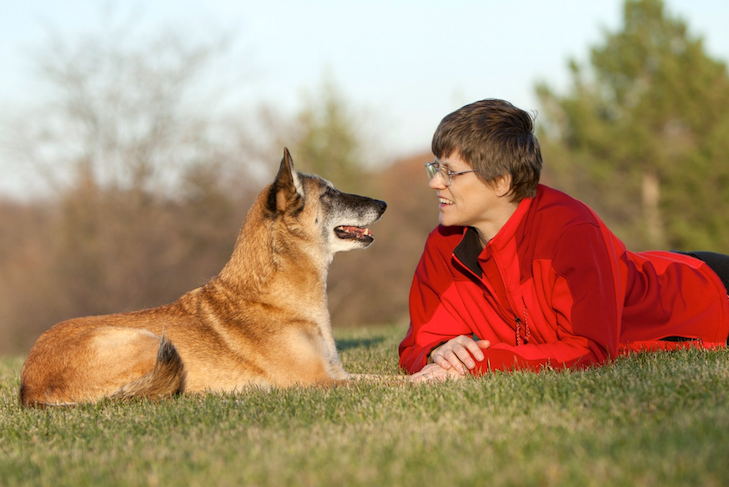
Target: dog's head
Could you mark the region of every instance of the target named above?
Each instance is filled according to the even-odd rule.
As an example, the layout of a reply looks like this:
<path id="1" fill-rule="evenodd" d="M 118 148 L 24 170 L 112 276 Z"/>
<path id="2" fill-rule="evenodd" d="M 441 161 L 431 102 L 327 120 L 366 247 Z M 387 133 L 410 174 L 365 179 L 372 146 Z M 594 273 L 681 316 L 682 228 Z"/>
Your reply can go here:
<path id="1" fill-rule="evenodd" d="M 385 202 L 362 196 L 340 192 L 329 182 L 317 176 L 298 173 L 294 168 L 293 161 L 288 149 L 284 149 L 284 156 L 275 180 L 268 190 L 266 208 L 272 218 L 280 218 L 290 233 L 305 240 L 319 242 L 330 256 L 337 252 L 368 247 L 375 239 L 368 227 L 382 216 L 387 206 Z"/>

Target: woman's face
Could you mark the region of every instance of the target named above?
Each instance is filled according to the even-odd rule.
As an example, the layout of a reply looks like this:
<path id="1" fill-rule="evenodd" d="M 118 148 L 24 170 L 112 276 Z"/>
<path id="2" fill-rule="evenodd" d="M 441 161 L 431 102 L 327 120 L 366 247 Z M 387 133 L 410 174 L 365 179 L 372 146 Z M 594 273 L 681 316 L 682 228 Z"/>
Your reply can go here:
<path id="1" fill-rule="evenodd" d="M 445 226 L 470 226 L 478 228 L 482 228 L 484 224 L 488 226 L 494 221 L 497 214 L 504 202 L 497 194 L 497 190 L 492 186 L 481 181 L 473 171 L 459 175 L 453 175 L 450 186 L 440 173 L 430 180 L 429 186 L 436 191 L 439 202 L 439 222 Z M 442 167 L 453 172 L 469 171 L 473 169 L 455 153 L 449 157 L 437 160 Z"/>

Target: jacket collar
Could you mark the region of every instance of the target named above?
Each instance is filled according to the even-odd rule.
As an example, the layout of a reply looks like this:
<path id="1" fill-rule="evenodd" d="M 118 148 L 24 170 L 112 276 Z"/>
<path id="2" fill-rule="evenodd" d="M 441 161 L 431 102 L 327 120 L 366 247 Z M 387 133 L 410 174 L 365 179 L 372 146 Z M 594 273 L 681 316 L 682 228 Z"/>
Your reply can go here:
<path id="1" fill-rule="evenodd" d="M 482 270 L 478 262 L 478 257 L 482 250 L 480 244 L 480 240 L 474 227 L 463 227 L 463 236 L 460 242 L 453 251 L 453 254 L 457 260 L 480 278 L 482 275 Z"/>

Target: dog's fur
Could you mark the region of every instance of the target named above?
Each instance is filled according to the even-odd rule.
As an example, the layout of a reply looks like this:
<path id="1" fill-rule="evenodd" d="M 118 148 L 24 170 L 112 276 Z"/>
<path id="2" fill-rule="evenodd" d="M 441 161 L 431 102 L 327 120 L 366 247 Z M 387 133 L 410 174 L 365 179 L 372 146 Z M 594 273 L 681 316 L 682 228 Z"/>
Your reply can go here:
<path id="1" fill-rule="evenodd" d="M 248 213 L 237 240 L 232 257 L 217 277 L 171 304 L 137 312 L 74 319 L 57 324 L 39 337 L 27 358 L 21 373 L 20 402 L 27 406 L 69 405 L 109 398 L 145 397 L 155 399 L 183 392 L 234 391 L 250 386 L 268 387 L 316 384 L 328 385 L 348 377 L 339 360 L 331 330 L 326 291 L 327 270 L 335 252 L 366 247 L 374 240 L 367 227 L 379 219 L 387 207 L 385 202 L 337 191 L 329 182 L 318 177 L 297 173 L 286 149 L 275 181 L 262 191 Z"/>

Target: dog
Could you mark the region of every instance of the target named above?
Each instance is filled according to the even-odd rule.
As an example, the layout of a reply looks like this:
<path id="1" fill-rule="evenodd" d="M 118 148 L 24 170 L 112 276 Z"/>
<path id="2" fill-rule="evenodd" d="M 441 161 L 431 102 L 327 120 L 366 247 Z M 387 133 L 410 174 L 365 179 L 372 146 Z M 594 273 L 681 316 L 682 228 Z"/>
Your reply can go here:
<path id="1" fill-rule="evenodd" d="M 327 303 L 326 284 L 328 267 L 336 252 L 366 248 L 375 240 L 368 227 L 381 218 L 387 206 L 384 201 L 338 191 L 331 183 L 319 177 L 296 172 L 289 150 L 285 150 L 275 182 L 263 189 L 246 215 L 231 257 L 220 273 L 206 284 L 187 293 L 171 304 L 135 312 L 78 318 L 58 323 L 40 336 L 29 353 L 21 372 L 20 403 L 29 407 L 58 406 L 97 402 L 103 398 L 126 399 L 141 397 L 156 400 L 182 393 L 232 392 L 251 387 L 288 387 L 296 385 L 331 385 L 348 378 L 336 350 Z"/>

